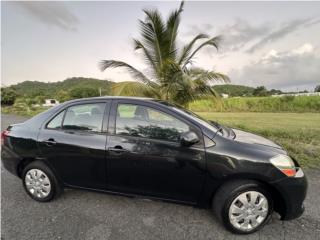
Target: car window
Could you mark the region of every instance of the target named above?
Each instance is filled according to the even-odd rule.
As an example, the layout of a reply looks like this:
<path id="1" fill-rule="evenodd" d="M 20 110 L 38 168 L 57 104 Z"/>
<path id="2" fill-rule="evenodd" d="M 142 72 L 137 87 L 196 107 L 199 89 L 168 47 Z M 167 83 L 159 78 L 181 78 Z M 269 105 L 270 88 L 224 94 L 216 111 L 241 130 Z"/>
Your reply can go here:
<path id="1" fill-rule="evenodd" d="M 63 111 L 56 116 L 47 124 L 47 128 L 54 129 L 60 129 L 61 127 L 63 118 L 65 111 Z"/>
<path id="2" fill-rule="evenodd" d="M 96 103 L 94 104 L 86 104 L 73 106 L 68 108 L 64 119 L 63 125 L 63 129 L 79 130 L 90 131 L 101 132 L 102 128 L 102 123 L 104 114 L 105 104 L 103 103 Z"/>
<path id="3" fill-rule="evenodd" d="M 149 138 L 165 140 L 172 141 L 179 141 L 181 133 L 189 131 L 189 126 L 185 123 L 177 119 L 170 115 L 157 110 L 139 105 L 127 104 L 119 104 L 117 109 L 116 126 L 116 134 L 124 135 L 128 135 Z"/>

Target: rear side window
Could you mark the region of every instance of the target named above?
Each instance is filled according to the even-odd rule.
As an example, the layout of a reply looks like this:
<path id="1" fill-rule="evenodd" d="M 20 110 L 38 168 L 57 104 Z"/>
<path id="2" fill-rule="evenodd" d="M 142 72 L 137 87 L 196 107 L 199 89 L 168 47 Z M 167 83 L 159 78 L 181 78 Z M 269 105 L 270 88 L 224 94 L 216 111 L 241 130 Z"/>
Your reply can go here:
<path id="1" fill-rule="evenodd" d="M 105 103 L 95 103 L 93 104 L 86 104 L 73 106 L 68 108 L 64 119 L 63 126 L 62 124 L 63 129 L 78 130 L 90 131 L 97 132 L 101 132 L 104 113 L 105 107 Z"/>
<path id="2" fill-rule="evenodd" d="M 55 117 L 47 124 L 47 128 L 52 129 L 61 129 L 62 123 L 63 118 L 65 111 L 63 111 L 60 113 Z"/>

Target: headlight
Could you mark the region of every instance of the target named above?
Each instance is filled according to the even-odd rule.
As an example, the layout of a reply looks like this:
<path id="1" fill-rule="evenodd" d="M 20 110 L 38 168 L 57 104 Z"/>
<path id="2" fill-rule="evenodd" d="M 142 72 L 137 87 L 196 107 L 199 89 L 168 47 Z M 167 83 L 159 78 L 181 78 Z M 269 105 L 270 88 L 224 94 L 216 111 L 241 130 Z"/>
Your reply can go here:
<path id="1" fill-rule="evenodd" d="M 270 162 L 288 177 L 294 177 L 296 173 L 296 170 L 295 165 L 291 158 L 289 156 L 280 154 L 270 159 Z"/>

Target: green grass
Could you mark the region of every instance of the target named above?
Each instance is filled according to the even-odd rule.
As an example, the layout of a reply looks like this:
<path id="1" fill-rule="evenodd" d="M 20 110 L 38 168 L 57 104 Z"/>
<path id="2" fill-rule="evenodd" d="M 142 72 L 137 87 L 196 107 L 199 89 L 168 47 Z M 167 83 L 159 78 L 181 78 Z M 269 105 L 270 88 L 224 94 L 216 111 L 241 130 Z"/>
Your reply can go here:
<path id="1" fill-rule="evenodd" d="M 287 96 L 283 97 L 237 97 L 218 100 L 212 99 L 204 99 L 198 100 L 190 104 L 190 108 L 192 111 L 203 112 L 256 112 L 320 112 L 320 96 L 300 96 L 296 97 L 292 96 Z"/>
<path id="2" fill-rule="evenodd" d="M 289 153 L 291 155 L 298 160 L 301 165 L 305 167 L 320 167 L 320 113 L 252 113 L 248 112 L 234 113 L 224 113 L 202 112 L 198 112 L 198 114 L 205 118 L 217 121 L 225 125 L 253 132 L 266 137 L 276 142 L 285 148 Z"/>
<path id="3" fill-rule="evenodd" d="M 10 114 L 14 114 L 22 116 L 31 117 L 32 117 L 48 109 L 48 107 L 31 107 L 24 105 L 22 106 L 2 106 L 1 109 L 1 113 Z"/>

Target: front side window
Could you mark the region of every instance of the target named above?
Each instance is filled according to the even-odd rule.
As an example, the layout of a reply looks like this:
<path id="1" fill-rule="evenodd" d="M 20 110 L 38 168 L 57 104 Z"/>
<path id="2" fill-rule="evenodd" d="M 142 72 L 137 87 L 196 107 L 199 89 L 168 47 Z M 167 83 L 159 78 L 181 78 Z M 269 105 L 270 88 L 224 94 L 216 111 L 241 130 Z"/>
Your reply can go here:
<path id="1" fill-rule="evenodd" d="M 105 105 L 104 103 L 97 103 L 93 104 L 86 104 L 73 106 L 68 108 L 64 119 L 63 126 L 62 124 L 63 129 L 91 131 L 97 132 L 101 132 L 104 113 Z"/>
<path id="2" fill-rule="evenodd" d="M 62 122 L 65 111 L 63 111 L 56 116 L 47 124 L 47 128 L 52 129 L 61 129 Z"/>
<path id="3" fill-rule="evenodd" d="M 185 123 L 167 114 L 157 110 L 151 108 L 138 105 L 128 104 L 119 104 L 117 109 L 116 128 L 116 134 L 123 135 L 127 135 L 141 137 L 164 140 L 173 141 L 179 141 L 181 133 L 186 132 L 190 130 L 189 126 Z"/>

